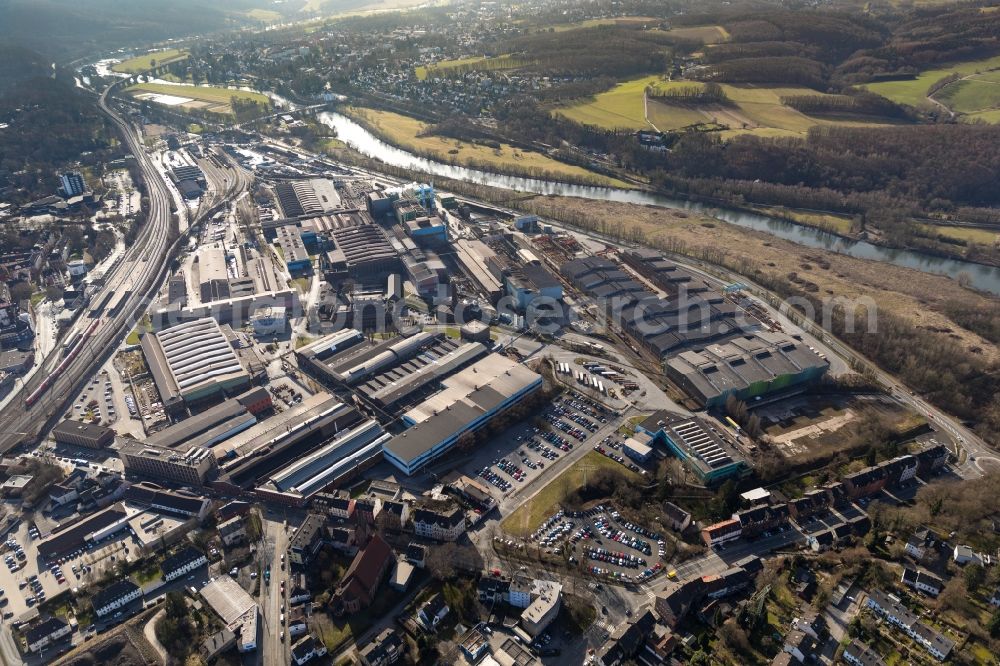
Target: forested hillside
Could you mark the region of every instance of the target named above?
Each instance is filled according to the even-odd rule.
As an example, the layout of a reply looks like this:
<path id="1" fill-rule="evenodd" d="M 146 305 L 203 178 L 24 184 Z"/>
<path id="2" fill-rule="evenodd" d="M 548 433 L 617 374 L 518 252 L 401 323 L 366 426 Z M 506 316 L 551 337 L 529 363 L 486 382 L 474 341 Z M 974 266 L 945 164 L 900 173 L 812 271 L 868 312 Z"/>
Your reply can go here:
<path id="1" fill-rule="evenodd" d="M 2 51 L 9 59 L 0 81 L 0 122 L 8 126 L 0 132 L 0 183 L 13 186 L 12 201 L 21 202 L 54 192 L 57 185 L 56 170 L 86 154 L 86 159 L 94 163 L 108 156 L 112 143 L 112 129 L 90 96 L 75 87 L 71 73 L 53 70 L 39 54 L 21 49 L 6 49 Z"/>

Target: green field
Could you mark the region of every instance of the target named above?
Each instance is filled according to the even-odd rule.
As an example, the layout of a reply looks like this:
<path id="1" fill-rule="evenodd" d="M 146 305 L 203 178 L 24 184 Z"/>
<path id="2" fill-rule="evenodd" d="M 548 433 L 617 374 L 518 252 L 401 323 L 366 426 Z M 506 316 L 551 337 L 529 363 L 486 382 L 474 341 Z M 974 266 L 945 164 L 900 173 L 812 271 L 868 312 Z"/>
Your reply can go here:
<path id="1" fill-rule="evenodd" d="M 501 525 L 505 532 L 513 536 L 523 537 L 530 534 L 549 516 L 558 510 L 558 505 L 569 492 L 583 486 L 585 476 L 601 469 L 610 469 L 622 472 L 629 481 L 638 482 L 640 477 L 615 461 L 595 451 L 591 451 L 546 485 L 533 497 L 520 506 L 503 521 Z"/>
<path id="2" fill-rule="evenodd" d="M 665 84 L 661 76 L 651 76 L 621 83 L 609 91 L 596 95 L 592 100 L 556 109 L 556 113 L 578 123 L 609 129 L 644 129 L 650 127 L 645 119 L 643 99 L 646 86 Z"/>
<path id="3" fill-rule="evenodd" d="M 522 59 L 514 58 L 510 55 L 502 55 L 494 57 L 479 56 L 448 60 L 444 60 L 425 66 L 417 66 L 414 71 L 416 78 L 421 81 L 434 74 L 443 74 L 452 69 L 474 65 L 476 70 L 493 71 L 512 69 L 525 66 L 528 62 Z"/>
<path id="4" fill-rule="evenodd" d="M 668 131 L 700 123 L 717 123 L 731 128 L 721 134 L 726 137 L 748 133 L 763 136 L 795 136 L 803 134 L 815 125 L 871 125 L 872 123 L 854 120 L 838 120 L 810 117 L 781 103 L 781 97 L 800 95 L 821 95 L 817 91 L 799 87 L 762 87 L 721 84 L 731 104 L 716 104 L 697 107 L 668 103 L 650 99 L 645 110 L 643 101 L 646 88 L 651 86 L 659 90 L 698 87 L 703 83 L 688 81 L 666 81 L 657 75 L 620 83 L 611 90 L 597 95 L 592 99 L 556 109 L 555 113 L 580 124 L 592 125 L 607 129 L 625 129 L 634 130 L 650 128 L 650 123 L 646 121 L 645 112 L 649 113 L 649 120 L 659 131 Z"/>
<path id="5" fill-rule="evenodd" d="M 955 63 L 955 64 L 922 72 L 914 79 L 897 81 L 889 81 L 866 84 L 863 87 L 898 103 L 906 104 L 917 107 L 926 107 L 930 104 L 926 97 L 929 87 L 949 74 L 956 73 L 965 76 L 1000 68 L 1000 55 L 989 59 Z"/>
<path id="6" fill-rule="evenodd" d="M 964 241 L 989 246 L 995 245 L 1000 238 L 1000 233 L 986 229 L 970 227 L 935 225 L 922 225 L 922 229 L 928 234 L 939 235 Z"/>
<path id="7" fill-rule="evenodd" d="M 216 113 L 233 113 L 230 104 L 232 98 L 253 101 L 270 107 L 270 99 L 261 93 L 208 86 L 195 86 L 154 83 L 140 83 L 129 87 L 125 91 L 133 95 L 141 95 L 145 93 L 151 93 L 167 95 L 191 99 L 193 101 L 175 106 L 179 108 L 188 110 L 197 109 L 210 111 Z"/>
<path id="8" fill-rule="evenodd" d="M 945 104 L 953 111 L 960 113 L 971 113 L 993 109 L 1000 107 L 1000 83 L 995 82 L 977 77 L 960 80 L 946 86 L 935 95 L 935 99 Z"/>
<path id="9" fill-rule="evenodd" d="M 715 44 L 724 42 L 729 40 L 730 36 L 728 32 L 724 27 L 716 25 L 709 26 L 695 26 L 689 27 L 673 28 L 668 31 L 670 34 L 687 39 L 700 41 L 705 44 Z"/>
<path id="10" fill-rule="evenodd" d="M 570 23 L 565 23 L 548 26 L 537 26 L 538 30 L 544 32 L 550 30 L 557 32 L 563 32 L 573 30 L 590 28 L 608 25 L 622 25 L 647 24 L 656 25 L 660 23 L 662 19 L 642 16 L 632 16 L 630 17 L 604 18 L 592 19 Z"/>
<path id="11" fill-rule="evenodd" d="M 251 19 L 263 22 L 277 22 L 282 19 L 282 15 L 276 11 L 257 8 L 247 10 L 246 15 Z"/>
<path id="12" fill-rule="evenodd" d="M 125 60 L 117 64 L 112 67 L 113 71 L 132 74 L 146 72 L 154 67 L 166 64 L 187 59 L 188 53 L 178 49 L 167 49 L 167 50 L 155 52 Z"/>

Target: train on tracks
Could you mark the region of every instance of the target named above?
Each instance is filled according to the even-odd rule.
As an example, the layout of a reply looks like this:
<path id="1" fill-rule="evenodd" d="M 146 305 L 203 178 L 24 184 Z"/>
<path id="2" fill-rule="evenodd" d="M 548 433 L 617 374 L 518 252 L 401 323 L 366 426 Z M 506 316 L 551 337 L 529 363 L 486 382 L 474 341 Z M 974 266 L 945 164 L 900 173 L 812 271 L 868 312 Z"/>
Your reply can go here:
<path id="1" fill-rule="evenodd" d="M 87 342 L 97 329 L 100 323 L 100 319 L 92 322 L 84 332 L 78 337 L 74 336 L 76 340 L 70 340 L 72 346 L 66 347 L 63 359 L 54 371 L 49 374 L 43 381 L 25 400 L 25 406 L 30 407 L 53 386 L 56 381 L 76 358 L 85 346 Z"/>

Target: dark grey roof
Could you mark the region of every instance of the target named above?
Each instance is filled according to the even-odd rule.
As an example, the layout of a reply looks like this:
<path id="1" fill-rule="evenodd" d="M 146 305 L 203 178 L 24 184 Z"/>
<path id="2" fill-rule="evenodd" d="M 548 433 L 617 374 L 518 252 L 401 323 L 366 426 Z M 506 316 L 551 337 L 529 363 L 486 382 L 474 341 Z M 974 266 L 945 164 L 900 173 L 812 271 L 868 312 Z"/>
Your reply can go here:
<path id="1" fill-rule="evenodd" d="M 92 599 L 92 604 L 95 609 L 101 608 L 136 591 L 140 588 L 131 581 L 126 579 L 118 581 L 96 593 Z"/>

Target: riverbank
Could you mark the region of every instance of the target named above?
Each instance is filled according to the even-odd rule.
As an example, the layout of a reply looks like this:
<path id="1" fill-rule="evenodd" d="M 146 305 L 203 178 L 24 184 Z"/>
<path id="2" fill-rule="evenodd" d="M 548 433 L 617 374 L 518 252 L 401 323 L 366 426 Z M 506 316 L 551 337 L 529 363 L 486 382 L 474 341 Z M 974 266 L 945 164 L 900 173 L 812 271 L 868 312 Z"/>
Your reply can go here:
<path id="1" fill-rule="evenodd" d="M 410 152 L 419 157 L 452 165 L 509 175 L 576 184 L 606 187 L 633 188 L 631 184 L 619 179 L 595 173 L 583 167 L 564 163 L 540 152 L 521 149 L 506 143 L 494 142 L 490 145 L 426 133 L 430 125 L 415 118 L 390 111 L 361 107 L 345 106 L 338 110 L 387 144 Z"/>
<path id="2" fill-rule="evenodd" d="M 469 168 L 419 156 L 384 141 L 354 120 L 339 113 L 324 112 L 317 115 L 317 120 L 335 131 L 338 138 L 359 153 L 382 164 L 413 171 L 416 178 L 434 177 L 490 188 L 501 188 L 510 191 L 509 198 L 526 193 L 561 196 L 670 209 L 680 209 L 715 218 L 740 226 L 766 232 L 776 237 L 808 247 L 948 276 L 979 290 L 1000 296 L 1000 268 L 959 259 L 944 259 L 937 253 L 926 253 L 918 250 L 892 249 L 863 240 L 850 240 L 824 230 L 728 206 L 723 200 L 712 205 L 687 199 L 677 198 L 646 190 L 562 183 L 546 179 L 507 175 Z"/>

